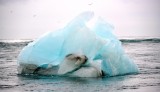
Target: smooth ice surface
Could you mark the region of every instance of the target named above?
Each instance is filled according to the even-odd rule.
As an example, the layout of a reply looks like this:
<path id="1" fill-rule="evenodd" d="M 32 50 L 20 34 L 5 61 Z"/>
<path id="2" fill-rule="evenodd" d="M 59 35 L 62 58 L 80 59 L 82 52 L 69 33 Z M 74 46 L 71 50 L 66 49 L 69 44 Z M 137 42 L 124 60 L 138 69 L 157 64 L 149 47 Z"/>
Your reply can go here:
<path id="1" fill-rule="evenodd" d="M 32 42 L 25 47 L 23 49 L 20 54 L 18 59 L 18 63 L 22 63 L 35 64 L 40 66 L 44 64 L 48 64 L 57 65 L 64 59 L 67 54 L 76 53 L 85 55 L 89 58 L 88 62 L 95 62 L 100 61 L 101 65 L 101 69 L 105 72 L 104 73 L 110 76 L 120 75 L 130 73 L 135 73 L 139 72 L 137 67 L 131 59 L 125 54 L 120 42 L 112 33 L 113 28 L 110 24 L 106 23 L 103 19 L 99 18 L 97 20 L 95 24 L 92 28 L 87 27 L 86 23 L 94 16 L 93 12 L 84 12 L 75 18 L 63 28 L 59 30 L 55 31 L 56 30 L 47 33 L 42 36 L 38 39 Z"/>

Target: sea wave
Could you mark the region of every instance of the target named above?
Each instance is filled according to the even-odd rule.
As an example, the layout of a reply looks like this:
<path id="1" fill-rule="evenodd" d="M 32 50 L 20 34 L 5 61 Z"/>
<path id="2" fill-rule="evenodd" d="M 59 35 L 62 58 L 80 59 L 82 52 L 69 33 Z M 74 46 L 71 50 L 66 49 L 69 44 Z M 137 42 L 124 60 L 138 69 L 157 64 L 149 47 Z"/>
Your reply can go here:
<path id="1" fill-rule="evenodd" d="M 135 43 L 144 42 L 148 42 L 159 43 L 160 42 L 160 38 L 151 38 L 147 39 L 121 39 L 119 40 L 123 43 Z"/>
<path id="2" fill-rule="evenodd" d="M 18 40 L 14 41 L 16 40 L 0 40 L 0 47 L 13 46 L 25 46 L 29 43 L 33 41 L 34 40 L 24 40 L 18 41 L 20 40 L 16 41 Z M 121 39 L 119 40 L 123 43 L 135 43 L 146 42 L 159 43 L 160 43 L 160 38 L 150 38 L 148 39 Z"/>
<path id="3" fill-rule="evenodd" d="M 0 40 L 0 47 L 5 47 L 14 46 L 21 47 L 22 45 L 22 47 L 27 45 L 29 43 L 33 41 L 31 40 L 23 40 L 19 41 L 11 40 Z"/>

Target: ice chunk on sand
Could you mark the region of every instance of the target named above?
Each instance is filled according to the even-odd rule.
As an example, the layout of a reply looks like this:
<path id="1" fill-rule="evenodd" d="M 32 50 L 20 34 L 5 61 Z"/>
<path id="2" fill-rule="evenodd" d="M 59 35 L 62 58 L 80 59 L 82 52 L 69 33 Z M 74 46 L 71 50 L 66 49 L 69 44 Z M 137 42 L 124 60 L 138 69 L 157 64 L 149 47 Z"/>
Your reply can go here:
<path id="1" fill-rule="evenodd" d="M 97 20 L 95 24 L 92 28 L 87 27 L 86 23 L 93 17 L 93 12 L 84 12 L 78 16 L 69 23 L 63 28 L 59 30 L 55 31 L 56 30 L 47 33 L 42 36 L 41 37 L 25 46 L 19 55 L 18 60 L 18 64 L 22 64 L 20 63 L 27 64 L 34 64 L 38 66 L 42 66 L 44 64 L 59 65 L 64 59 L 66 55 L 74 53 L 79 53 L 84 55 L 88 58 L 88 62 L 94 62 L 101 61 L 101 68 L 104 73 L 108 76 L 112 76 L 125 74 L 130 73 L 137 73 L 138 71 L 137 65 L 125 54 L 120 42 L 115 36 L 112 32 L 113 28 L 110 24 L 106 23 L 103 19 L 99 18 Z"/>

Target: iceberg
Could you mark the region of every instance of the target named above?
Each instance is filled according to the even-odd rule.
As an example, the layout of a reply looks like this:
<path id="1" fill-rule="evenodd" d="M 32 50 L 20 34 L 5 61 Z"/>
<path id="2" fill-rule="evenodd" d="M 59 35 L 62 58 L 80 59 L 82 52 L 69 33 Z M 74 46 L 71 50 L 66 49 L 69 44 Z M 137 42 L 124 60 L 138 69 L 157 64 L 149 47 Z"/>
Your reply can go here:
<path id="1" fill-rule="evenodd" d="M 113 28 L 113 26 L 104 21 L 102 18 L 98 18 L 93 27 L 91 28 L 87 26 L 87 23 L 93 18 L 94 14 L 93 12 L 88 11 L 82 13 L 76 17 L 64 27 L 58 30 L 49 32 L 43 35 L 23 48 L 18 57 L 18 65 L 23 64 L 33 64 L 40 67 L 46 65 L 58 66 L 65 58 L 68 54 L 77 53 L 84 55 L 87 57 L 87 64 L 93 63 L 97 63 L 99 68 L 102 70 L 105 76 L 111 76 L 122 75 L 132 73 L 136 73 L 138 72 L 138 68 L 136 64 L 125 53 L 122 47 L 121 43 L 117 38 L 112 32 Z"/>

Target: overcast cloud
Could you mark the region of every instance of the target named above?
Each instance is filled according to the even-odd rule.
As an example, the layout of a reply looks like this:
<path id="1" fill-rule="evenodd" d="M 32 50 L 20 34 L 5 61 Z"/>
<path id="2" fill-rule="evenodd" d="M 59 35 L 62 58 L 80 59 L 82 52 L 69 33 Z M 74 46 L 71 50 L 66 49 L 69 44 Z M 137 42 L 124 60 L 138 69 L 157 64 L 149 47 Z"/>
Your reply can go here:
<path id="1" fill-rule="evenodd" d="M 105 20 L 114 25 L 115 34 L 118 36 L 151 36 L 153 37 L 160 36 L 160 31 L 159 33 L 160 25 L 160 8 L 159 10 L 160 1 L 158 0 L 0 0 L 0 39 L 31 39 L 36 38 L 48 31 L 53 31 L 64 26 L 66 24 L 74 17 L 80 13 L 84 11 L 86 11 L 90 10 L 95 12 L 95 15 L 100 16 Z"/>

